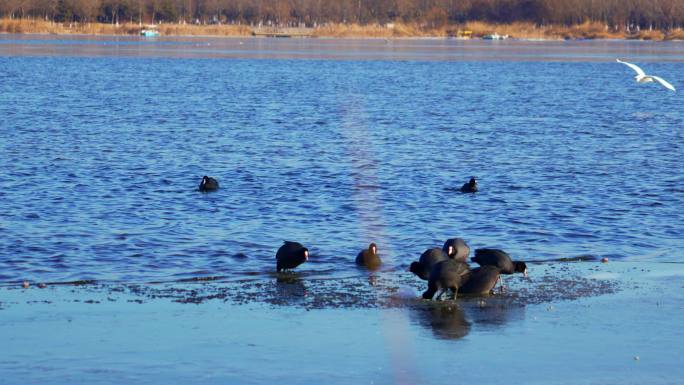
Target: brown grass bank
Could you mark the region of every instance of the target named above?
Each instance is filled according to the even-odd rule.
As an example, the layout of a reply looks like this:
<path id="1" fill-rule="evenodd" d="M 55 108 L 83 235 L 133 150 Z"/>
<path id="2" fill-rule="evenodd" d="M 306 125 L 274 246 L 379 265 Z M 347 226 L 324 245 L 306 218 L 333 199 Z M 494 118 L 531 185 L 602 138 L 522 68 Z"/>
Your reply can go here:
<path id="1" fill-rule="evenodd" d="M 143 27 L 136 23 L 114 24 L 92 23 L 58 23 L 47 21 L 31 19 L 11 19 L 5 18 L 0 20 L 0 33 L 25 33 L 48 34 L 75 34 L 98 35 L 139 35 Z M 201 25 L 179 24 L 161 24 L 156 27 L 163 36 L 197 36 L 201 35 L 212 36 L 246 36 L 251 34 L 251 28 L 243 25 Z"/>
<path id="2" fill-rule="evenodd" d="M 508 35 L 513 38 L 532 39 L 624 39 L 663 40 L 684 39 L 684 31 L 678 30 L 667 32 L 656 30 L 628 34 L 621 31 L 614 31 L 599 23 L 588 23 L 572 26 L 538 26 L 532 23 L 495 24 L 482 22 L 469 22 L 459 25 L 448 25 L 433 27 L 415 23 L 395 23 L 384 25 L 335 24 L 331 23 L 313 29 L 313 36 L 322 37 L 355 38 L 396 38 L 419 37 L 440 37 L 457 36 L 464 31 L 471 31 L 474 39 L 496 32 L 501 35 Z M 143 26 L 133 23 L 129 23 L 117 25 L 96 23 L 61 23 L 32 19 L 5 19 L 0 19 L 0 33 L 82 34 L 95 35 L 138 35 Z M 246 25 L 202 25 L 180 24 L 161 24 L 157 27 L 162 36 L 250 36 L 253 29 Z"/>
<path id="3" fill-rule="evenodd" d="M 627 39 L 650 40 L 684 40 L 684 30 L 677 30 L 666 32 L 658 30 L 645 30 L 635 33 L 629 33 L 613 30 L 600 23 L 587 23 L 571 26 L 559 26 L 555 25 L 539 26 L 532 23 L 517 22 L 508 24 L 496 24 L 476 21 L 457 25 L 449 25 L 438 27 L 427 27 L 423 25 L 396 23 L 390 27 L 378 25 L 330 24 L 315 29 L 314 35 L 322 37 L 337 37 L 360 38 L 368 37 L 377 38 L 432 37 L 440 37 L 459 36 L 465 31 L 470 31 L 473 38 L 479 38 L 494 33 L 520 39 Z"/>

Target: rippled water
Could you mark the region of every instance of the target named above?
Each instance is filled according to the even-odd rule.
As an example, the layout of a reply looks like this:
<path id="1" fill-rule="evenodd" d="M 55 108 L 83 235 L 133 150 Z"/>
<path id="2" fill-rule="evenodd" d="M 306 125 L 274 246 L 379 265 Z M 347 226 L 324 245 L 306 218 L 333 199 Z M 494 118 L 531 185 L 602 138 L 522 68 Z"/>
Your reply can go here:
<path id="1" fill-rule="evenodd" d="M 364 274 L 353 265 L 355 254 L 372 240 L 378 244 L 387 272 L 404 268 L 424 250 L 457 235 L 474 247 L 501 247 L 520 259 L 534 260 L 589 255 L 632 260 L 681 261 L 684 232 L 683 113 L 681 96 L 654 85 L 636 85 L 631 70 L 613 61 L 615 57 L 642 63 L 647 72 L 658 74 L 684 90 L 684 43 L 602 42 L 534 42 L 378 41 L 243 39 L 166 39 L 24 37 L 0 35 L 0 282 L 88 280 L 139 282 L 205 276 L 245 277 L 273 274 L 274 256 L 283 239 L 298 240 L 310 248 L 314 257 L 300 268 L 302 276 L 335 277 Z M 223 188 L 209 195 L 195 191 L 202 175 L 216 176 Z M 479 177 L 481 192 L 473 195 L 455 191 L 472 175 Z"/>

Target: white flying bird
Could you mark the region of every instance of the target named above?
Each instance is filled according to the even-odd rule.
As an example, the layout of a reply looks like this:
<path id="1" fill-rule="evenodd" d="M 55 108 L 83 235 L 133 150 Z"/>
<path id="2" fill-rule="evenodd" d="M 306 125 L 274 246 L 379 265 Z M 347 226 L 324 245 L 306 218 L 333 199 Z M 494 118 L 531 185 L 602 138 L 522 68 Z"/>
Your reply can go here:
<path id="1" fill-rule="evenodd" d="M 665 87 L 675 92 L 675 87 L 665 80 L 657 76 L 650 75 L 646 75 L 644 71 L 641 68 L 634 64 L 626 62 L 616 59 L 617 62 L 624 64 L 636 71 L 637 75 L 635 76 L 635 80 L 639 83 L 644 83 L 653 82 L 654 80 L 658 82 Z"/>

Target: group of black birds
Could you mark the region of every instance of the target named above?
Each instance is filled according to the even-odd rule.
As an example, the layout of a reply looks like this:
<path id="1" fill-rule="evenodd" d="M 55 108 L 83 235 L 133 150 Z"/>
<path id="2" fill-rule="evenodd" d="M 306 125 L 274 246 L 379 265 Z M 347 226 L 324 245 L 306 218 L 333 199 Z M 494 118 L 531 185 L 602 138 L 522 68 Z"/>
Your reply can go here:
<path id="1" fill-rule="evenodd" d="M 426 299 L 432 299 L 438 291 L 437 299 L 450 290 L 453 298 L 457 298 L 458 293 L 472 295 L 486 295 L 491 293 L 499 281 L 504 288 L 501 278 L 501 274 L 523 273 L 527 277 L 527 267 L 525 262 L 513 261 L 507 253 L 499 249 L 482 248 L 475 250 L 475 256 L 470 259 L 480 266 L 471 270 L 468 261 L 471 249 L 462 238 L 451 238 L 446 241 L 442 248 L 432 248 L 425 251 L 420 257 L 418 261 L 412 262 L 408 270 L 421 279 L 428 281 L 428 289 L 421 295 Z M 286 241 L 276 252 L 276 272 L 293 269 L 307 261 L 309 257 L 309 250 L 299 242 Z M 358 253 L 355 261 L 357 265 L 373 270 L 379 268 L 382 262 L 378 254 L 378 249 L 376 243 L 371 243 L 367 248 Z M 204 176 L 199 186 L 199 191 L 205 192 L 214 191 L 219 188 L 218 181 L 212 177 Z M 462 186 L 460 191 L 466 193 L 478 192 L 477 180 L 473 177 Z"/>
<path id="2" fill-rule="evenodd" d="M 428 281 L 428 289 L 421 295 L 426 299 L 432 299 L 438 291 L 437 299 L 450 290 L 454 300 L 458 293 L 470 295 L 487 295 L 492 293 L 498 281 L 503 286 L 500 274 L 507 274 L 521 273 L 527 276 L 527 267 L 525 262 L 519 261 L 513 261 L 507 253 L 499 249 L 482 248 L 475 250 L 475 256 L 470 259 L 480 266 L 471 270 L 467 260 L 470 253 L 470 248 L 462 238 L 451 238 L 446 241 L 442 248 L 431 248 L 422 253 L 418 261 L 412 262 L 408 270 L 418 277 Z M 308 249 L 298 242 L 285 241 L 276 254 L 276 268 L 278 272 L 295 268 L 308 260 L 309 254 Z M 368 248 L 359 252 L 355 261 L 357 265 L 366 267 L 373 270 L 378 268 L 382 263 L 375 243 L 371 243 Z"/>
<path id="3" fill-rule="evenodd" d="M 428 249 L 421 255 L 419 260 L 410 265 L 409 270 L 422 279 L 428 281 L 428 289 L 421 295 L 426 299 L 432 299 L 438 291 L 437 300 L 447 291 L 451 290 L 454 300 L 458 293 L 470 295 L 486 295 L 491 293 L 499 281 L 503 290 L 503 282 L 501 278 L 501 274 L 507 275 L 517 273 L 521 273 L 527 276 L 527 266 L 525 262 L 513 260 L 507 253 L 500 249 L 482 248 L 475 250 L 475 256 L 470 259 L 480 266 L 471 270 L 467 260 L 470 253 L 470 248 L 462 238 L 451 238 L 446 241 L 441 249 L 437 248 Z"/>

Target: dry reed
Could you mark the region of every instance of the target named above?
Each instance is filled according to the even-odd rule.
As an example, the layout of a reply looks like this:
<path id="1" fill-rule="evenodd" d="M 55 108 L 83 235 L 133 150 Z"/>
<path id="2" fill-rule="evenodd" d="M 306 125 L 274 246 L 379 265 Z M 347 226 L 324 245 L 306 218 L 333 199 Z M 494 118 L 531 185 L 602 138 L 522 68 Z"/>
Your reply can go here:
<path id="1" fill-rule="evenodd" d="M 514 38 L 537 39 L 618 39 L 622 38 L 652 40 L 684 40 L 684 31 L 676 30 L 665 33 L 661 31 L 641 31 L 635 35 L 611 30 L 601 23 L 588 23 L 572 26 L 539 26 L 532 23 L 519 22 L 508 24 L 497 24 L 476 21 L 457 25 L 433 26 L 416 23 L 393 23 L 389 26 L 376 24 L 365 25 L 328 23 L 313 29 L 313 36 L 324 37 L 369 38 L 436 37 L 454 36 L 463 31 L 471 31 L 474 38 L 481 37 L 495 32 L 501 35 L 508 35 Z M 34 19 L 0 19 L 0 33 L 80 34 L 103 35 L 137 35 L 143 27 L 133 22 L 119 25 L 96 23 L 58 23 Z M 246 36 L 252 34 L 252 28 L 246 25 L 202 25 L 180 24 L 162 24 L 157 26 L 162 36 Z"/>
<path id="2" fill-rule="evenodd" d="M 664 39 L 667 40 L 684 40 L 684 30 L 680 29 L 670 31 L 668 34 L 665 35 Z"/>

